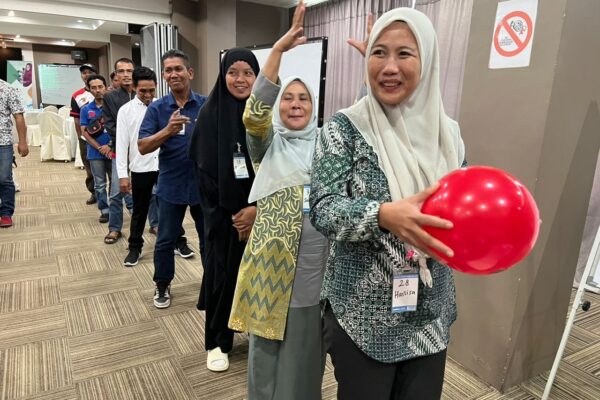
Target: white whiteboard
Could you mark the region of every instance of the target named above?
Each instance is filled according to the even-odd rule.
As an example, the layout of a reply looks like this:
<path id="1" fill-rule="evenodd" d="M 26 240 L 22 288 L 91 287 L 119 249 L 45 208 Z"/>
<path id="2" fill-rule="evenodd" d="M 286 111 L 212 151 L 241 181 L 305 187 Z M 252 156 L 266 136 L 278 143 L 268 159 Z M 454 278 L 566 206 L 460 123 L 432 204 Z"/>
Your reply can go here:
<path id="1" fill-rule="evenodd" d="M 315 94 L 316 102 L 319 106 L 318 118 L 322 122 L 323 110 L 321 99 L 325 94 L 321 92 L 321 83 L 325 77 L 326 50 L 323 42 L 327 40 L 320 38 L 318 39 L 310 39 L 308 43 L 298 46 L 291 50 L 283 54 L 279 72 L 279 76 L 281 80 L 291 76 L 298 76 L 307 82 Z M 262 68 L 272 48 L 272 46 L 257 48 L 250 48 L 256 57 L 258 61 L 260 68 Z M 221 57 L 225 54 L 221 51 Z"/>
<path id="2" fill-rule="evenodd" d="M 80 89 L 84 86 L 79 69 L 80 65 L 66 64 L 39 64 L 38 69 L 40 90 L 41 96 L 41 102 L 47 105 L 69 105 L 71 96 L 74 92 Z"/>

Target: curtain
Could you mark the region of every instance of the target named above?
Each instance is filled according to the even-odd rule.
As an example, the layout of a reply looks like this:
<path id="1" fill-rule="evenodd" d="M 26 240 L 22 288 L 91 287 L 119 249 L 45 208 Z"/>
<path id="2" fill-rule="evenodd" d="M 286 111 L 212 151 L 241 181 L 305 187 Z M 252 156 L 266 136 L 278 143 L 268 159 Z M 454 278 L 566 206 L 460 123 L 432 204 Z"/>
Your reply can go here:
<path id="1" fill-rule="evenodd" d="M 365 38 L 367 17 L 370 11 L 377 18 L 385 12 L 397 7 L 412 7 L 413 0 L 338 0 L 308 8 L 305 18 L 305 35 L 310 38 L 317 37 L 328 37 L 328 45 L 324 118 L 326 120 L 337 111 L 352 104 L 365 77 L 364 61 L 358 52 L 346 43 L 346 39 L 353 38 L 361 40 Z M 440 78 L 442 94 L 447 114 L 454 119 L 458 118 L 463 75 L 470 24 L 472 4 L 473 0 L 440 0 L 434 1 L 416 0 L 416 8 L 426 14 L 432 21 L 438 36 L 440 55 Z"/>

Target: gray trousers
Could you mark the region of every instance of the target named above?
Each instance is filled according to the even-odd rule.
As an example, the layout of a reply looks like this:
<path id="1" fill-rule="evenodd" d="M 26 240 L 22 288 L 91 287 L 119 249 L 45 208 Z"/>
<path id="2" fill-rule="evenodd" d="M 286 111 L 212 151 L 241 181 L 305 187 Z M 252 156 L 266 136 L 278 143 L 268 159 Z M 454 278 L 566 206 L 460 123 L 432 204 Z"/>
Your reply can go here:
<path id="1" fill-rule="evenodd" d="M 249 341 L 248 368 L 248 400 L 321 400 L 321 386 L 325 362 L 325 355 L 322 351 L 322 323 L 320 305 L 314 306 L 289 309 L 284 340 L 280 341 L 267 339 L 251 334 Z"/>

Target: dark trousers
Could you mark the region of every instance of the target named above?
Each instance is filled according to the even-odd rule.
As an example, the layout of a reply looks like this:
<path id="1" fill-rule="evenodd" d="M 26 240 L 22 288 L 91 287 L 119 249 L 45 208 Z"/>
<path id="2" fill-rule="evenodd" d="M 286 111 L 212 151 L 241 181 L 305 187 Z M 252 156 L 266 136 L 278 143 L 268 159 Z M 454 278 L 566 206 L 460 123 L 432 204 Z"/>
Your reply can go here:
<path id="1" fill-rule="evenodd" d="M 324 328 L 323 332 L 324 350 L 330 354 L 334 368 L 334 372 L 338 385 L 338 400 L 407 400 L 411 399 L 426 400 L 438 400 L 441 396 L 444 376 L 446 357 L 446 350 L 432 355 L 415 358 L 395 363 L 383 363 L 372 359 L 359 349 L 339 324 L 328 303 L 324 315 Z"/>
<path id="2" fill-rule="evenodd" d="M 177 245 L 181 243 L 185 243 L 185 237 L 182 235 L 183 231 L 182 225 L 188 205 L 171 203 L 159 197 L 158 199 L 159 207 L 159 228 L 154 253 L 154 264 L 155 268 L 153 280 L 159 285 L 164 286 L 169 285 L 173 278 L 175 270 L 174 251 Z M 201 209 L 199 204 L 189 206 L 191 214 L 194 220 L 200 243 L 199 245 L 201 256 L 204 251 L 204 223 Z"/>
<path id="3" fill-rule="evenodd" d="M 95 196 L 94 181 L 93 175 L 91 169 L 89 161 L 87 158 L 87 142 L 79 138 L 78 142 L 79 144 L 79 149 L 81 157 L 86 173 L 86 177 L 85 182 L 87 190 L 93 195 Z"/>
<path id="4" fill-rule="evenodd" d="M 144 244 L 143 235 L 152 197 L 152 190 L 157 181 L 158 171 L 139 173 L 131 172 L 131 181 L 133 205 L 133 211 L 130 226 L 130 233 L 128 241 L 130 250 L 135 249 L 141 250 Z"/>
<path id="5" fill-rule="evenodd" d="M 207 351 L 219 347 L 223 353 L 227 353 L 231 352 L 233 345 L 234 331 L 225 326 L 218 329 L 214 329 L 209 325 L 211 325 L 207 318 L 205 324 L 205 348 Z"/>

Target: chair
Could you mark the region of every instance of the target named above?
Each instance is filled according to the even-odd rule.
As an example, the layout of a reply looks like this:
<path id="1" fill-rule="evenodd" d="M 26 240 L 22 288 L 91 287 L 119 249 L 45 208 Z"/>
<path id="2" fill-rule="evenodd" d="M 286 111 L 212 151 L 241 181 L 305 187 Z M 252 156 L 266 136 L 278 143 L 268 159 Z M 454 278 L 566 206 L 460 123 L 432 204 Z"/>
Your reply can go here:
<path id="1" fill-rule="evenodd" d="M 70 115 L 71 108 L 68 106 L 64 106 L 59 109 L 58 110 L 58 115 L 62 117 L 64 119 L 68 118 Z"/>
<path id="2" fill-rule="evenodd" d="M 66 140 L 63 129 L 63 119 L 58 114 L 51 112 L 45 111 L 40 114 L 40 127 L 42 132 L 41 157 L 42 161 L 53 159 L 54 160 L 63 160 L 67 162 L 71 160 L 70 143 Z"/>
<path id="3" fill-rule="evenodd" d="M 57 114 L 58 112 L 58 108 L 55 106 L 51 105 L 51 106 L 44 107 L 43 111 L 49 111 Z"/>
<path id="4" fill-rule="evenodd" d="M 24 113 L 24 117 L 27 128 L 27 141 L 30 146 L 40 146 L 42 139 L 42 135 L 39 123 L 39 117 L 42 113 L 35 111 L 28 111 Z"/>

